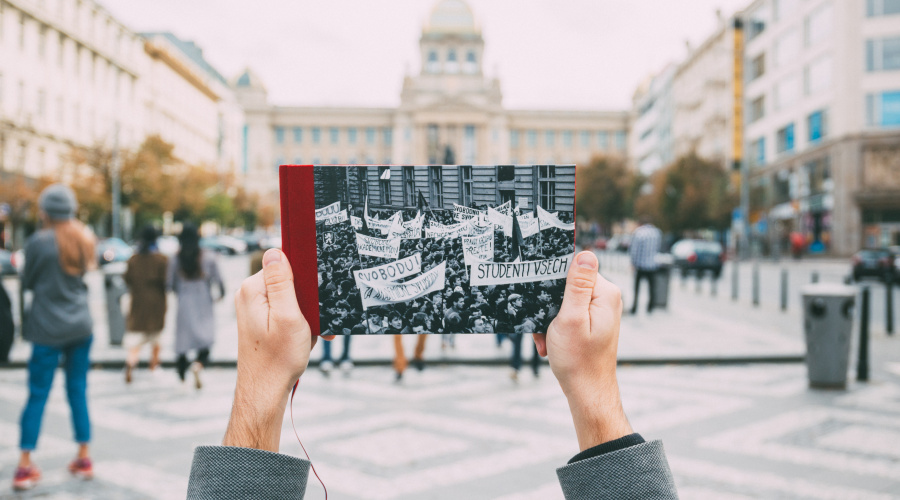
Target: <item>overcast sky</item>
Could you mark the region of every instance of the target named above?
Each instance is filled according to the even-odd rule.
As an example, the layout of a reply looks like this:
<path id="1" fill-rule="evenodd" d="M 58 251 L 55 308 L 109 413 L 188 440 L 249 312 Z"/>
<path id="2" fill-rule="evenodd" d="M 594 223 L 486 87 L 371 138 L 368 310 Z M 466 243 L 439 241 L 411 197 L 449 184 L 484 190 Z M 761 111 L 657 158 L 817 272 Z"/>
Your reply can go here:
<path id="1" fill-rule="evenodd" d="M 256 0 L 248 3 L 231 0 L 98 0 L 134 31 L 167 31 L 200 44 L 208 61 L 229 79 L 249 65 L 264 81 L 272 103 L 283 105 L 340 105 L 397 106 L 404 74 L 419 72 L 418 41 L 422 26 L 437 0 Z M 720 8 L 726 17 L 748 4 L 748 0 L 468 0 L 485 37 L 485 72 L 500 79 L 506 108 L 628 109 L 636 85 L 668 62 L 680 60 L 686 54 L 685 39 L 697 45 L 716 28 L 715 10 Z"/>

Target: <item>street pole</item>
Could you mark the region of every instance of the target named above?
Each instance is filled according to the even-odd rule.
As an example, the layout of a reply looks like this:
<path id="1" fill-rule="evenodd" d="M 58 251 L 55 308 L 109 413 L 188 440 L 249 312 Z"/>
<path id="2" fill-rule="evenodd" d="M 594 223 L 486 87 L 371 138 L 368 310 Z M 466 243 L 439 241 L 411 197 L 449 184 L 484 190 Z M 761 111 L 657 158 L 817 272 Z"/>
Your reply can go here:
<path id="1" fill-rule="evenodd" d="M 869 306 L 870 292 L 868 286 L 863 286 L 862 291 L 860 317 L 860 332 L 859 349 L 857 367 L 857 381 L 869 381 Z"/>
<path id="2" fill-rule="evenodd" d="M 120 159 L 119 150 L 119 127 L 117 122 L 114 126 L 113 148 L 111 158 L 112 210 L 112 237 L 121 238 L 121 225 L 120 221 L 121 205 Z"/>
<path id="3" fill-rule="evenodd" d="M 893 304 L 893 280 L 890 274 L 886 282 L 886 330 L 888 335 L 893 335 L 894 331 Z"/>

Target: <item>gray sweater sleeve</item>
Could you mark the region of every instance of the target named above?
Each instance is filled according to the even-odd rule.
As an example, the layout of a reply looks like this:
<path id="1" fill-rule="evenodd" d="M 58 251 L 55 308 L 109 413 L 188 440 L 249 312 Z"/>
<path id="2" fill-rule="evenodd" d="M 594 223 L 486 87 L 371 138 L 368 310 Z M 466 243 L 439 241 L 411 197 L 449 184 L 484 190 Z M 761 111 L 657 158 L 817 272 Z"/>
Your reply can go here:
<path id="1" fill-rule="evenodd" d="M 665 500 L 678 498 L 674 481 L 660 440 L 640 444 L 572 463 L 556 470 L 566 500 L 584 499 L 597 500 L 613 499 L 618 500 Z"/>
<path id="2" fill-rule="evenodd" d="M 199 446 L 195 450 L 190 476 L 187 495 L 188 500 L 220 500 L 264 498 L 269 499 L 300 499 L 304 498 L 310 465 L 309 461 L 281 454 L 256 449 L 222 446 Z"/>

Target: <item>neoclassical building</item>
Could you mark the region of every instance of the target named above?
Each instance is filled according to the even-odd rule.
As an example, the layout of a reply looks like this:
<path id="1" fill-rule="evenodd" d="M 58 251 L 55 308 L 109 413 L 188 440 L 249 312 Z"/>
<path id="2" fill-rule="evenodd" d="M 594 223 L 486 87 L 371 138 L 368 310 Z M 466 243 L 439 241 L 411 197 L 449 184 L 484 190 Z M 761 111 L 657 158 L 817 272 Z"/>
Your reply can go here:
<path id="1" fill-rule="evenodd" d="M 470 7 L 462 0 L 442 0 L 433 8 L 420 37 L 420 73 L 404 77 L 399 107 L 389 108 L 280 106 L 269 103 L 264 83 L 249 68 L 233 82 L 238 99 L 244 108 L 245 119 L 242 166 L 249 187 L 259 192 L 277 191 L 277 169 L 280 164 L 352 164 L 369 165 L 460 164 L 467 165 L 512 164 L 585 163 L 594 154 L 626 155 L 629 114 L 625 111 L 566 110 L 512 110 L 503 107 L 500 80 L 486 76 L 483 70 L 484 39 Z"/>

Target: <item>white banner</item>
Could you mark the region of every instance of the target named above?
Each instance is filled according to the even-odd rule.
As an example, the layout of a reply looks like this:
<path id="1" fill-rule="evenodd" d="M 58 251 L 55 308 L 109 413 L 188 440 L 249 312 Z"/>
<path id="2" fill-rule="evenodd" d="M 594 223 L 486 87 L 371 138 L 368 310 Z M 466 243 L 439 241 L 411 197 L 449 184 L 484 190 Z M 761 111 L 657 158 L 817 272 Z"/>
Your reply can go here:
<path id="1" fill-rule="evenodd" d="M 512 215 L 512 204 L 511 200 L 508 201 L 496 207 L 495 210 L 505 215 L 510 216 Z"/>
<path id="2" fill-rule="evenodd" d="M 353 272 L 358 288 L 361 281 L 370 282 L 392 282 L 421 272 L 421 254 L 417 253 L 412 256 L 379 266 L 371 268 L 354 271 Z"/>
<path id="3" fill-rule="evenodd" d="M 557 215 L 559 213 L 552 214 L 543 209 L 542 207 L 538 206 L 538 213 L 542 228 L 555 227 L 565 230 L 575 230 L 575 223 L 567 224 L 560 221 Z"/>
<path id="4" fill-rule="evenodd" d="M 363 225 L 362 218 L 357 217 L 352 215 L 350 215 L 350 219 L 352 227 L 356 230 L 358 230 L 362 229 Z"/>
<path id="5" fill-rule="evenodd" d="M 458 221 L 466 221 L 477 218 L 485 212 L 480 210 L 459 205 L 454 203 L 454 219 Z"/>
<path id="6" fill-rule="evenodd" d="M 493 231 L 482 235 L 470 237 L 461 237 L 464 255 L 464 260 L 467 265 L 473 265 L 480 261 L 493 261 L 494 253 L 494 236 Z"/>
<path id="7" fill-rule="evenodd" d="M 348 215 L 347 210 L 341 210 L 335 214 L 327 216 L 322 220 L 326 226 L 332 225 L 348 221 Z"/>
<path id="8" fill-rule="evenodd" d="M 470 285 L 475 286 L 493 285 L 535 282 L 565 278 L 575 253 L 566 256 L 543 260 L 508 263 L 479 262 L 471 266 Z"/>
<path id="9" fill-rule="evenodd" d="M 317 222 L 323 220 L 329 216 L 336 214 L 340 211 L 340 203 L 339 201 L 320 209 L 315 209 L 315 218 Z"/>
<path id="10" fill-rule="evenodd" d="M 517 219 L 519 220 L 519 224 L 523 239 L 534 235 L 539 232 L 539 220 L 534 218 L 524 220 L 521 216 Z"/>
<path id="11" fill-rule="evenodd" d="M 461 222 L 450 226 L 434 225 L 425 229 L 425 238 L 454 238 L 462 236 L 468 236 L 471 226 L 468 222 Z"/>
<path id="12" fill-rule="evenodd" d="M 413 279 L 403 283 L 357 281 L 360 289 L 363 309 L 375 306 L 406 302 L 433 292 L 444 290 L 445 284 L 445 275 L 446 263 L 442 262 L 428 271 Z"/>
<path id="13" fill-rule="evenodd" d="M 400 235 L 400 239 L 420 239 L 422 234 L 422 228 L 424 221 L 424 216 L 418 211 L 416 218 L 411 221 L 406 221 L 402 223 L 406 231 Z"/>
<path id="14" fill-rule="evenodd" d="M 366 255 L 390 259 L 397 259 L 399 255 L 400 242 L 400 238 L 388 239 L 384 239 L 372 237 L 356 233 L 357 247 L 359 255 Z"/>
<path id="15" fill-rule="evenodd" d="M 406 229 L 403 224 L 402 215 L 399 211 L 392 216 L 391 220 L 391 224 L 386 234 L 389 239 L 398 238 L 406 232 Z M 383 230 L 383 234 L 385 234 Z"/>
<path id="16" fill-rule="evenodd" d="M 503 231 L 506 236 L 510 236 L 512 232 L 512 217 L 492 208 L 488 208 L 488 220 L 495 226 Z"/>

